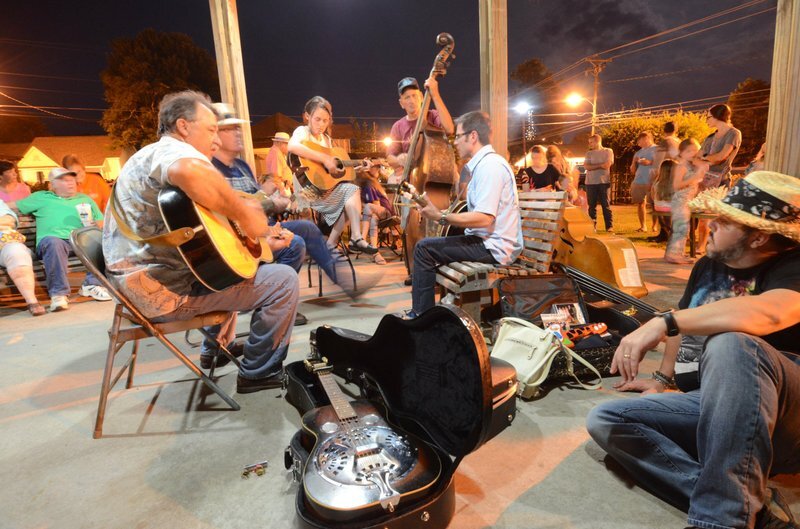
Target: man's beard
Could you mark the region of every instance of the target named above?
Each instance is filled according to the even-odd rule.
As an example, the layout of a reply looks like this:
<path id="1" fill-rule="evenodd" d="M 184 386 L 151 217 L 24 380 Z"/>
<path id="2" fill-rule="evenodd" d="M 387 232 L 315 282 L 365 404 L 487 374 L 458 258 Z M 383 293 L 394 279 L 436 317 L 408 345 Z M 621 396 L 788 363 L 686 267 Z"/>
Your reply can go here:
<path id="1" fill-rule="evenodd" d="M 738 260 L 743 255 L 746 250 L 746 241 L 750 234 L 745 233 L 725 250 L 719 250 L 707 248 L 707 256 L 711 259 L 725 264 L 729 264 Z M 713 234 L 710 235 L 713 241 Z"/>

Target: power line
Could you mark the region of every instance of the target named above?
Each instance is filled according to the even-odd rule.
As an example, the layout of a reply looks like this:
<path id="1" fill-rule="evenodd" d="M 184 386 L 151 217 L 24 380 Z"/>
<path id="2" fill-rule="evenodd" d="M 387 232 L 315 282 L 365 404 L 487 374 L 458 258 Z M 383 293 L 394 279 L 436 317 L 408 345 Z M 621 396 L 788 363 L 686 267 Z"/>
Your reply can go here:
<path id="1" fill-rule="evenodd" d="M 70 77 L 58 76 L 54 76 L 35 74 L 24 73 L 10 72 L 0 72 L 0 75 L 15 76 L 49 79 L 62 80 L 78 81 L 87 82 L 103 82 L 99 79 L 91 79 Z"/>
<path id="2" fill-rule="evenodd" d="M 56 113 L 34 105 L 25 102 L 15 98 L 5 93 L 0 91 L 0 95 L 1 95 L 24 106 L 50 115 L 72 120 L 81 121 L 93 122 L 95 121 L 78 118 L 73 117 L 62 114 Z"/>

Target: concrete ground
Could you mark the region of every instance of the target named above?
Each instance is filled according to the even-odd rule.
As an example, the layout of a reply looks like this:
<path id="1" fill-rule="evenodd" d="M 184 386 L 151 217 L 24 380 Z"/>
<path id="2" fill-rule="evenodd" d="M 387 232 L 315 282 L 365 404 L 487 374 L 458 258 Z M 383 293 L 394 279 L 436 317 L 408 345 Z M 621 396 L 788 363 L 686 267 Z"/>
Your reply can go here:
<path id="1" fill-rule="evenodd" d="M 72 304 L 69 311 L 32 319 L 26 312 L 5 310 L 0 318 L 0 405 L 0 473 L 3 483 L 0 505 L 0 529 L 137 528 L 211 528 L 290 527 L 295 521 L 294 499 L 298 487 L 283 468 L 283 452 L 301 419 L 277 390 L 234 396 L 243 409 L 230 412 L 216 395 L 210 394 L 159 343 L 148 339 L 142 346 L 134 389 L 116 389 L 110 398 L 103 440 L 91 439 L 113 304 L 89 301 Z M 603 452 L 588 438 L 583 421 L 591 407 L 610 399 L 638 397 L 614 392 L 611 377 L 598 392 L 557 386 L 539 401 L 519 402 L 517 419 L 506 431 L 463 460 L 456 474 L 457 511 L 450 528 L 680 528 L 685 526 L 685 515 L 635 486 L 627 477 L 606 466 Z M 327 284 L 324 298 L 316 298 L 316 288 L 303 288 L 300 309 L 311 323 L 294 331 L 289 361 L 302 359 L 307 353 L 309 331 L 316 325 L 329 324 L 371 333 L 384 313 L 410 307 L 410 288 L 401 285 L 405 274 L 401 263 L 394 261 L 384 268 L 384 281 L 356 304 Z M 641 265 L 651 293 L 645 300 L 663 309 L 676 304 L 690 267 L 665 265 L 658 249 L 640 248 Z M 268 470 L 262 477 L 240 478 L 242 466 L 268 459 Z M 236 371 L 230 366 L 221 369 L 220 386 L 234 392 Z M 800 506 L 800 482 L 782 482 L 794 507 Z M 656 352 L 645 361 L 643 372 L 657 368 L 659 356 Z M 196 360 L 198 353 L 175 334 L 175 341 Z M 359 272 L 378 270 L 362 258 L 356 265 Z M 238 330 L 245 330 L 248 322 L 243 317 Z M 306 286 L 304 269 L 300 285 Z"/>

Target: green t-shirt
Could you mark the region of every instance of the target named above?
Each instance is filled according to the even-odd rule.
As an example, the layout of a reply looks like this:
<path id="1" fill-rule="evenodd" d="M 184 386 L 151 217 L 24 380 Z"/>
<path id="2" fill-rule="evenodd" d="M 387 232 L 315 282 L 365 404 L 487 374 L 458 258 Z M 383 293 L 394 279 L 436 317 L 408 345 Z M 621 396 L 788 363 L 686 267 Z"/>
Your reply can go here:
<path id="1" fill-rule="evenodd" d="M 68 240 L 72 231 L 82 227 L 82 225 L 76 205 L 83 203 L 90 204 L 94 221 L 103 220 L 103 215 L 94 201 L 87 194 L 79 193 L 69 198 L 63 198 L 50 191 L 38 191 L 23 199 L 16 201 L 16 206 L 20 213 L 33 215 L 36 219 L 36 242 L 37 248 L 43 237 L 52 236 Z"/>

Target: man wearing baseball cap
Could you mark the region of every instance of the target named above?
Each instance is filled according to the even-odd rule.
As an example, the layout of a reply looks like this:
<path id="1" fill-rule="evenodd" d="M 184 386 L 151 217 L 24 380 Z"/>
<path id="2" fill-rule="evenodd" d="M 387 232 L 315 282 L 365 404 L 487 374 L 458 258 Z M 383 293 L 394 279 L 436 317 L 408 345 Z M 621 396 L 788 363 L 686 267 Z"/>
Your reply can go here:
<path id="1" fill-rule="evenodd" d="M 735 184 L 727 194 L 721 187 L 701 193 L 689 204 L 692 209 L 719 215 L 711 221 L 707 254 L 695 264 L 678 310 L 661 314 L 624 338 L 615 353 L 611 369 L 623 377 L 616 387 L 624 391 L 643 391 L 650 394 L 638 399 L 619 399 L 598 405 L 590 412 L 586 425 L 593 439 L 646 488 L 668 502 L 687 511 L 689 526 L 709 528 L 799 528 L 778 490 L 766 486 L 772 474 L 800 472 L 800 310 L 800 179 L 769 171 L 755 171 Z M 685 376 L 676 384 L 683 392 L 663 392 L 675 388 L 676 365 L 689 360 L 680 356 L 693 354 L 681 345 L 682 338 L 699 338 L 699 369 L 687 381 Z M 636 378 L 643 355 L 662 341 L 667 341 L 660 369 L 647 379 Z"/>
<path id="2" fill-rule="evenodd" d="M 387 161 L 392 166 L 401 166 L 405 164 L 405 155 L 409 148 L 411 137 L 421 110 L 423 99 L 423 94 L 416 79 L 412 77 L 405 77 L 399 81 L 398 86 L 399 103 L 401 107 L 406 112 L 405 116 L 394 123 L 390 132 L 392 142 L 387 148 Z M 430 125 L 444 130 L 448 135 L 452 135 L 456 129 L 452 118 L 440 95 L 438 81 L 434 75 L 426 80 L 424 85 L 430 92 L 434 108 L 428 111 L 427 121 Z"/>
<path id="3" fill-rule="evenodd" d="M 51 299 L 50 311 L 59 311 L 68 309 L 68 299 L 70 288 L 67 275 L 68 271 L 68 258 L 75 253 L 69 241 L 70 233 L 75 229 L 91 224 L 102 226 L 103 215 L 96 204 L 88 195 L 77 192 L 77 184 L 76 173 L 61 167 L 55 167 L 48 176 L 52 191 L 38 191 L 25 198 L 8 204 L 23 214 L 32 214 L 36 219 L 36 255 L 44 263 L 47 289 Z M 79 292 L 81 296 L 87 296 L 99 301 L 107 301 L 112 298 L 107 291 L 91 273 L 88 272 Z"/>

